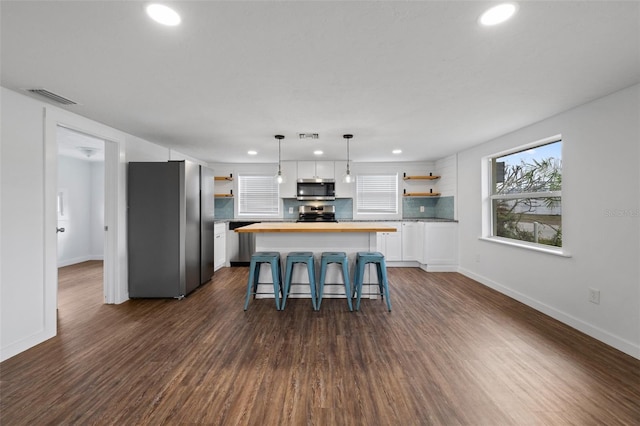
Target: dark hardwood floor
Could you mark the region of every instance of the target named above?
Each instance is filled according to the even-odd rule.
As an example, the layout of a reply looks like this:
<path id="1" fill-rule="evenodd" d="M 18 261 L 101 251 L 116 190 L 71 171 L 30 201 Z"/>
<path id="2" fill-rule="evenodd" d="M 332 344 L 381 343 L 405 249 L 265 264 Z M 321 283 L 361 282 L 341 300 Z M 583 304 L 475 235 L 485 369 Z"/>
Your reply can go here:
<path id="1" fill-rule="evenodd" d="M 1 425 L 86 424 L 365 425 L 640 425 L 640 362 L 465 277 L 454 273 L 429 273 L 413 268 L 389 268 L 393 312 L 389 313 L 381 300 L 363 300 L 361 312 L 348 312 L 345 300 L 324 299 L 321 312 L 313 312 L 307 299 L 289 299 L 286 311 L 276 312 L 272 300 L 253 300 L 247 312 L 242 311 L 248 268 L 223 268 L 211 281 L 183 300 L 133 300 L 120 305 L 102 305 L 101 263 L 89 262 L 60 269 L 59 328 L 58 336 L 0 364 L 0 421 Z"/>

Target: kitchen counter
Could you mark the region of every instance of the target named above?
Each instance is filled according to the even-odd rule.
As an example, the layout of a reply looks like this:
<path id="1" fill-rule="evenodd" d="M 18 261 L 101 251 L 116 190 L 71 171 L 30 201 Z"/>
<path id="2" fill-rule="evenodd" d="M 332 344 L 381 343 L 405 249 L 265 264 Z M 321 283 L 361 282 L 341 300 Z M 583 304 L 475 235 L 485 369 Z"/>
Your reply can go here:
<path id="1" fill-rule="evenodd" d="M 347 253 L 349 264 L 349 270 L 353 271 L 356 255 L 360 251 L 376 251 L 378 232 L 390 233 L 400 231 L 394 227 L 374 222 L 315 222 L 311 223 L 299 222 L 268 222 L 252 224 L 235 229 L 236 233 L 255 233 L 255 251 L 280 252 L 283 264 L 288 253 L 296 251 L 308 251 L 314 253 L 318 263 L 322 252 L 340 251 Z M 331 264 L 327 267 L 325 292 L 323 297 L 345 297 L 341 271 L 338 264 Z M 306 268 L 294 268 L 292 276 L 291 297 L 310 297 L 308 279 Z M 270 269 L 264 265 L 260 271 L 259 285 L 258 292 L 263 293 L 273 292 Z M 363 297 L 376 298 L 375 292 L 370 288 L 371 284 L 377 285 L 377 277 L 367 268 L 363 281 Z M 272 294 L 256 295 L 256 297 L 273 298 Z"/>
<path id="2" fill-rule="evenodd" d="M 235 232 L 244 233 L 244 232 L 259 233 L 364 233 L 387 232 L 397 232 L 396 228 L 382 225 L 372 222 L 303 222 L 267 222 L 265 223 L 258 223 L 249 225 L 235 229 Z"/>

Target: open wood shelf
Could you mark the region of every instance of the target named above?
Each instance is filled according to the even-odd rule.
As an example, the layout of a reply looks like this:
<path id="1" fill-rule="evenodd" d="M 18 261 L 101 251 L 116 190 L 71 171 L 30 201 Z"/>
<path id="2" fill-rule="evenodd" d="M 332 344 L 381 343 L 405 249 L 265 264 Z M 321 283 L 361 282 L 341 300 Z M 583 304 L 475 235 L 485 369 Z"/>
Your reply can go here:
<path id="1" fill-rule="evenodd" d="M 439 177 L 441 176 L 436 176 L 430 175 L 428 176 L 404 176 L 403 179 L 406 180 L 433 180 L 441 178 Z"/>
<path id="2" fill-rule="evenodd" d="M 217 193 L 213 195 L 216 197 L 223 198 L 232 198 L 233 196 L 233 194 Z"/>
<path id="3" fill-rule="evenodd" d="M 216 181 L 233 181 L 233 177 L 231 176 L 215 176 L 214 179 Z"/>
<path id="4" fill-rule="evenodd" d="M 441 195 L 442 194 L 438 192 L 434 192 L 420 193 L 415 192 L 413 193 L 404 193 L 403 195 L 407 197 L 436 197 Z"/>

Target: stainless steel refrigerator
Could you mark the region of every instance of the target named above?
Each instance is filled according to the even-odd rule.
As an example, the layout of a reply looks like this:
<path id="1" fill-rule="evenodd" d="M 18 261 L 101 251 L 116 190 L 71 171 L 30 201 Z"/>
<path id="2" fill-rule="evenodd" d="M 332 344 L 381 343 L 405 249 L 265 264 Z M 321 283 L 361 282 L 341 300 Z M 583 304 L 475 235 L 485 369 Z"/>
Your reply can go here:
<path id="1" fill-rule="evenodd" d="M 164 162 L 130 162 L 128 168 L 128 264 L 129 298 L 161 298 L 166 297 L 183 298 L 213 276 L 214 252 L 214 207 L 213 174 L 211 170 L 187 161 Z"/>

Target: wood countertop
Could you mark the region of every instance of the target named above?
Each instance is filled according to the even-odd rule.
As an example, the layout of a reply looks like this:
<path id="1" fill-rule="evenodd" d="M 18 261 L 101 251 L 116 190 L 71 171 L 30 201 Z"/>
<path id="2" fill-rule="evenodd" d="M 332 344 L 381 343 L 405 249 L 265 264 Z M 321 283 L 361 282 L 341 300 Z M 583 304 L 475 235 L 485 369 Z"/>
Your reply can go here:
<path id="1" fill-rule="evenodd" d="M 373 222 L 366 223 L 360 222 L 342 222 L 338 223 L 332 222 L 315 223 L 293 222 L 266 222 L 264 223 L 257 223 L 234 229 L 235 232 L 244 233 L 330 233 L 339 232 L 343 233 L 358 232 L 397 232 L 396 228 Z"/>

